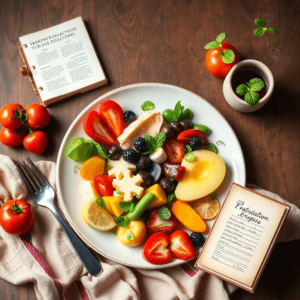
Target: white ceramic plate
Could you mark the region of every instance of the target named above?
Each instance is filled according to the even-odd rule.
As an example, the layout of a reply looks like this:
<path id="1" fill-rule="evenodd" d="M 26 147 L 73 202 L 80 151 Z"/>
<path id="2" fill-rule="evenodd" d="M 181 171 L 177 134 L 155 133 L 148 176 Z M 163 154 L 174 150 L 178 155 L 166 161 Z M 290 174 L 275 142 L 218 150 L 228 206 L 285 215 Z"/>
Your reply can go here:
<path id="1" fill-rule="evenodd" d="M 109 99 L 115 101 L 122 107 L 123 111 L 132 110 L 138 115 L 141 113 L 141 105 L 144 101 L 149 100 L 153 102 L 155 106 L 155 110 L 162 112 L 169 108 L 173 109 L 177 101 L 181 100 L 182 105 L 192 110 L 194 123 L 207 125 L 211 129 L 211 133 L 207 136 L 209 141 L 215 144 L 218 140 L 222 140 L 227 146 L 221 145 L 217 146 L 219 155 L 224 159 L 227 167 L 227 172 L 223 182 L 217 191 L 219 201 L 221 205 L 232 182 L 235 182 L 241 185 L 245 185 L 245 166 L 243 154 L 238 139 L 229 124 L 221 114 L 210 104 L 202 98 L 195 94 L 184 89 L 175 86 L 155 83 L 145 83 L 126 86 L 107 93 L 96 100 L 84 109 L 73 122 L 66 134 L 61 145 L 57 161 L 57 187 L 59 198 L 65 214 L 70 224 L 83 241 L 96 251 L 106 257 L 123 264 L 135 267 L 142 268 L 156 269 L 174 266 L 184 263 L 184 261 L 173 259 L 167 264 L 159 266 L 148 263 L 142 257 L 142 245 L 134 248 L 129 248 L 122 245 L 118 240 L 116 236 L 109 232 L 100 232 L 93 229 L 86 225 L 81 216 L 81 210 L 85 203 L 80 194 L 80 186 L 83 181 L 78 173 L 74 174 L 73 167 L 77 164 L 67 157 L 68 149 L 72 141 L 77 137 L 82 137 L 89 138 L 85 133 L 82 126 L 84 117 L 89 111 L 98 110 L 99 103 Z M 206 223 L 210 229 L 214 221 L 210 221 Z M 199 254 L 200 248 L 196 249 L 196 255 Z"/>

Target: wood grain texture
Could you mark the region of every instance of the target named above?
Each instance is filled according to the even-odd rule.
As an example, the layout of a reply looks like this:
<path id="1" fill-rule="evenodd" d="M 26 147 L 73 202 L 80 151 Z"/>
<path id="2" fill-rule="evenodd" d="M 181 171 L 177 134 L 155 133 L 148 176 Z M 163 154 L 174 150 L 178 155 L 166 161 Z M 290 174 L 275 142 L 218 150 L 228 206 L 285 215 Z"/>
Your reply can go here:
<path id="1" fill-rule="evenodd" d="M 52 119 L 46 131 L 49 137 L 49 146 L 43 155 L 30 154 L 22 148 L 13 149 L 0 145 L 0 153 L 10 156 L 18 162 L 28 156 L 34 160 L 56 160 L 60 144 L 69 126 L 82 109 L 96 98 L 117 87 L 140 82 L 160 82 L 180 86 L 202 96 L 215 106 L 227 119 L 235 131 L 240 141 L 245 157 L 248 181 L 280 195 L 299 206 L 300 176 L 300 103 L 299 99 L 300 91 L 299 79 L 300 57 L 299 43 L 300 11 L 300 1 L 265 0 L 261 1 L 233 0 L 217 0 L 213 1 L 181 0 L 124 1 L 86 0 L 1 0 L 0 8 L 0 106 L 12 102 L 18 102 L 24 106 L 37 101 L 27 78 L 21 76 L 18 70 L 22 64 L 17 49 L 19 36 L 49 27 L 79 16 L 84 19 L 109 80 L 109 85 L 53 106 L 49 109 Z M 215 38 L 222 31 L 226 32 L 226 41 L 233 44 L 238 50 L 243 59 L 252 58 L 264 62 L 271 70 L 275 79 L 275 90 L 269 103 L 259 111 L 249 114 L 242 114 L 233 110 L 224 99 L 222 91 L 223 80 L 210 75 L 206 69 L 204 45 Z M 300 260 L 295 258 L 300 254 L 300 241 L 276 245 L 254 296 L 240 289 L 232 295 L 232 299 L 281 299 L 300 299 Z M 0 299 L 34 299 L 33 284 L 16 287 L 0 279 Z M 270 42 L 275 52 L 268 50 L 265 36 L 256 38 L 252 33 L 255 28 L 254 19 L 262 17 L 268 25 L 280 30 L 278 35 L 270 34 Z"/>

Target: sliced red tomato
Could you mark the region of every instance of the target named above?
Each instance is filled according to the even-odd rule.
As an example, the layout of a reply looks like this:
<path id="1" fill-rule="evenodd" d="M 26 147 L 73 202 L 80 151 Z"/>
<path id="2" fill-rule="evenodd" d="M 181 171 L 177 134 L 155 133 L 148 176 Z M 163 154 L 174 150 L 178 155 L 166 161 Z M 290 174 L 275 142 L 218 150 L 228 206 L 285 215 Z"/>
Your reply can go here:
<path id="1" fill-rule="evenodd" d="M 188 260 L 193 258 L 195 253 L 194 254 L 194 249 L 188 234 L 184 231 L 183 230 L 179 230 L 175 232 L 170 236 L 170 247 L 169 247 L 172 257 L 182 260 Z"/>
<path id="2" fill-rule="evenodd" d="M 108 100 L 100 104 L 99 112 L 100 114 L 101 119 L 104 123 L 109 132 L 116 138 L 120 136 L 123 133 L 124 127 L 123 111 L 121 107 L 115 102 L 111 100 Z"/>
<path id="3" fill-rule="evenodd" d="M 159 233 L 155 233 L 150 236 L 145 243 L 143 247 L 143 258 L 150 263 L 159 265 L 168 263 L 171 259 L 171 254 L 168 248 L 167 247 L 170 241 L 170 239 L 168 235 L 164 233 L 160 232 Z"/>
<path id="4" fill-rule="evenodd" d="M 84 130 L 87 135 L 94 140 L 99 143 L 104 145 L 108 145 L 110 146 L 115 144 L 116 143 L 114 138 L 109 132 L 101 118 L 99 113 L 95 111 L 93 111 L 86 115 L 86 116 L 83 123 Z"/>
<path id="5" fill-rule="evenodd" d="M 158 209 L 153 210 L 147 223 L 147 230 L 150 234 L 158 232 L 163 232 L 167 234 L 170 234 L 175 231 L 178 222 L 174 215 L 171 212 L 171 217 L 167 220 L 162 220 L 159 218 L 158 211 L 160 209 L 156 208 Z"/>
<path id="6" fill-rule="evenodd" d="M 205 135 L 201 130 L 197 129 L 190 129 L 183 131 L 177 136 L 177 140 L 185 144 L 185 145 L 189 144 L 190 140 L 195 137 L 200 138 L 202 141 L 202 147 L 206 145 L 207 143 L 207 139 Z"/>
<path id="7" fill-rule="evenodd" d="M 172 164 L 180 164 L 185 154 L 185 145 L 182 143 L 174 139 L 170 139 L 172 140 L 166 140 L 163 145 L 163 148 L 167 155 L 167 161 Z"/>

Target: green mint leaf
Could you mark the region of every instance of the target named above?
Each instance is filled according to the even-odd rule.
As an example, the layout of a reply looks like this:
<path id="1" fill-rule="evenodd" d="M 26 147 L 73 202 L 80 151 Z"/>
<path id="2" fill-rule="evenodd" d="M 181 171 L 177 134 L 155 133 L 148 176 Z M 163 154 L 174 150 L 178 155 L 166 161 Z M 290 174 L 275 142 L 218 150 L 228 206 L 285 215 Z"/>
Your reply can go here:
<path id="1" fill-rule="evenodd" d="M 192 152 L 192 148 L 188 145 L 186 145 L 186 152 L 188 153 Z"/>
<path id="2" fill-rule="evenodd" d="M 154 104 L 150 101 L 148 101 L 144 102 L 141 106 L 141 109 L 144 111 L 146 111 L 150 110 L 154 108 Z"/>
<path id="3" fill-rule="evenodd" d="M 233 51 L 231 50 L 227 49 L 223 51 L 224 53 L 224 55 L 222 55 L 222 61 L 227 64 L 234 62 L 235 58 L 235 55 Z"/>
<path id="4" fill-rule="evenodd" d="M 164 141 L 166 140 L 166 136 L 165 132 L 158 132 L 160 133 L 156 134 L 155 138 L 156 144 L 155 150 L 163 146 Z"/>
<path id="5" fill-rule="evenodd" d="M 105 200 L 101 198 L 99 198 L 95 200 L 96 203 L 104 209 L 107 209 L 107 206 Z"/>
<path id="6" fill-rule="evenodd" d="M 261 19 L 255 19 L 255 24 L 260 27 L 265 27 L 266 25 L 265 21 Z"/>
<path id="7" fill-rule="evenodd" d="M 184 155 L 184 159 L 188 162 L 192 162 L 193 161 L 195 157 L 193 153 L 187 153 Z"/>
<path id="8" fill-rule="evenodd" d="M 151 136 L 147 134 L 144 134 L 144 137 L 147 147 L 151 152 L 155 150 L 156 148 L 156 142 L 155 138 L 154 138 Z"/>
<path id="9" fill-rule="evenodd" d="M 206 150 L 216 153 L 217 153 L 217 149 L 216 146 L 212 143 L 208 143 L 207 145 L 206 143 L 205 150 Z"/>
<path id="10" fill-rule="evenodd" d="M 250 80 L 248 84 L 252 91 L 259 91 L 263 88 L 265 84 L 262 80 L 258 78 L 253 78 L 255 79 Z"/>
<path id="11" fill-rule="evenodd" d="M 132 241 L 132 240 L 134 236 L 133 232 L 130 230 L 127 235 L 127 240 Z"/>
<path id="12" fill-rule="evenodd" d="M 169 178 L 173 181 L 174 180 L 173 176 L 169 176 Z"/>
<path id="13" fill-rule="evenodd" d="M 222 145 L 221 144 L 225 146 L 225 143 L 223 141 L 219 140 L 215 143 L 218 145 Z"/>
<path id="14" fill-rule="evenodd" d="M 87 160 L 89 158 L 95 155 L 95 147 L 90 142 L 90 141 L 85 139 L 81 137 L 79 137 L 74 140 L 73 141 L 70 146 L 68 152 L 68 157 L 77 162 L 83 162 Z"/>
<path id="15" fill-rule="evenodd" d="M 151 150 L 144 152 L 141 154 L 146 155 L 150 154 L 154 151 L 149 151 Z"/>
<path id="16" fill-rule="evenodd" d="M 108 155 L 107 157 L 106 149 L 101 145 L 93 140 L 90 140 L 90 144 L 91 143 L 94 145 L 99 156 L 105 159 L 108 159 L 109 157 Z"/>
<path id="17" fill-rule="evenodd" d="M 176 121 L 180 121 L 183 113 L 182 109 L 182 105 L 181 105 L 180 101 L 178 101 L 175 106 L 174 111 L 174 120 Z"/>
<path id="18" fill-rule="evenodd" d="M 104 170 L 108 170 L 109 166 L 109 165 L 106 164 L 104 168 L 106 169 Z"/>
<path id="19" fill-rule="evenodd" d="M 129 223 L 129 219 L 128 221 L 127 217 L 120 216 L 116 218 L 115 221 L 116 224 L 121 227 L 127 227 Z"/>
<path id="20" fill-rule="evenodd" d="M 211 42 L 204 46 L 206 47 L 203 48 L 208 49 L 215 49 L 219 47 L 220 45 L 218 42 L 214 41 Z"/>
<path id="21" fill-rule="evenodd" d="M 249 88 L 244 84 L 239 85 L 236 89 L 236 93 L 240 95 L 245 95 L 249 90 Z"/>
<path id="22" fill-rule="evenodd" d="M 218 35 L 216 39 L 216 42 L 221 43 L 225 38 L 225 33 L 222 33 Z"/>
<path id="23" fill-rule="evenodd" d="M 171 201 L 175 198 L 175 192 L 172 193 L 167 196 L 167 200 L 169 204 L 170 205 L 171 205 Z"/>
<path id="24" fill-rule="evenodd" d="M 210 195 L 211 200 L 216 200 L 217 198 L 217 193 L 216 192 Z"/>
<path id="25" fill-rule="evenodd" d="M 259 100 L 259 95 L 255 92 L 250 91 L 245 95 L 244 99 L 250 106 L 254 106 Z"/>
<path id="26" fill-rule="evenodd" d="M 117 194 L 122 195 L 122 192 L 118 189 L 120 188 L 116 188 L 116 190 L 115 190 Z"/>
<path id="27" fill-rule="evenodd" d="M 120 200 L 119 205 L 124 212 L 129 213 L 133 211 L 135 204 L 133 202 L 129 202 L 121 201 Z"/>
<path id="28" fill-rule="evenodd" d="M 261 28 L 256 28 L 253 33 L 253 34 L 257 36 L 261 36 L 265 34 L 266 31 Z"/>
<path id="29" fill-rule="evenodd" d="M 73 168 L 73 172 L 76 173 L 76 169 L 79 169 L 80 171 L 80 167 L 77 165 L 76 164 Z"/>
<path id="30" fill-rule="evenodd" d="M 114 233 L 112 234 L 117 235 L 117 231 L 114 227 L 113 229 L 109 230 L 109 232 Z"/>
<path id="31" fill-rule="evenodd" d="M 275 28 L 271 27 L 267 27 L 269 28 L 267 29 L 273 33 L 278 33 L 278 32 Z"/>
<path id="32" fill-rule="evenodd" d="M 159 218 L 162 220 L 167 220 L 171 217 L 171 213 L 169 209 L 166 207 L 161 207 L 158 211 Z"/>

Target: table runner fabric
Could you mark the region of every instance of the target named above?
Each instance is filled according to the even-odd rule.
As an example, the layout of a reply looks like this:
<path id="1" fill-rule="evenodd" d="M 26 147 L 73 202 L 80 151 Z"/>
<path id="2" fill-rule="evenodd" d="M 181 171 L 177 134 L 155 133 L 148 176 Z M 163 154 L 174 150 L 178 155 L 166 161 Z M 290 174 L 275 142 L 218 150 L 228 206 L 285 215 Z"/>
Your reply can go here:
<path id="1" fill-rule="evenodd" d="M 175 300 L 202 299 L 207 300 L 220 299 L 224 300 L 229 299 L 229 295 L 238 288 L 193 267 L 195 260 L 179 266 L 160 270 L 148 270 L 131 268 L 112 261 L 93 252 L 95 256 L 101 263 L 104 271 L 100 276 L 96 277 L 89 275 L 74 251 L 68 239 L 51 211 L 46 208 L 37 205 L 30 196 L 14 162 L 8 156 L 0 155 L 0 200 L 1 204 L 10 199 L 26 199 L 34 208 L 36 215 L 36 221 L 30 233 L 20 237 L 7 234 L 0 225 L 0 277 L 14 284 L 19 285 L 29 282 L 33 283 L 37 299 L 50 300 L 56 299 L 61 300 L 147 300 Z M 278 237 L 278 242 L 289 241 L 300 238 L 300 209 L 277 195 L 252 185 L 247 186 L 252 189 L 267 196 L 291 205 L 291 210 Z M 56 191 L 55 176 L 56 163 L 42 161 L 35 163 L 48 180 Z M 62 214 L 62 211 L 56 196 L 55 203 Z"/>

